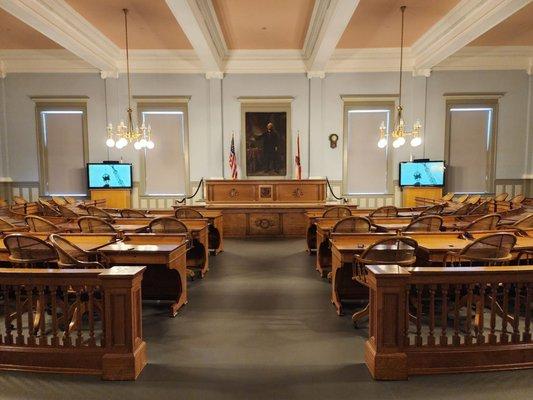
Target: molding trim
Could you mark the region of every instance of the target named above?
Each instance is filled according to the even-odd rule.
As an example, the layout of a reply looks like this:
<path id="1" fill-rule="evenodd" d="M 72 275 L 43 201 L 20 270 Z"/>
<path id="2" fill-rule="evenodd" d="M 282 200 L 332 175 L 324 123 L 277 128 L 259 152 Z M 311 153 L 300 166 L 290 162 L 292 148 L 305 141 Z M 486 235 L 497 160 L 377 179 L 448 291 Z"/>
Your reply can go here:
<path id="1" fill-rule="evenodd" d="M 301 50 L 233 50 L 228 52 L 225 64 L 225 73 L 303 73 L 307 72 L 303 55 Z"/>
<path id="2" fill-rule="evenodd" d="M 477 38 L 531 2 L 533 0 L 462 0 L 449 12 L 419 38 L 412 46 L 415 69 L 430 69 L 445 60 Z"/>
<path id="3" fill-rule="evenodd" d="M 97 69 L 107 71 L 113 71 L 117 69 L 116 61 L 120 54 L 120 49 L 110 40 L 71 7 L 63 0 L 48 0 L 44 1 L 34 0 L 0 0 L 0 7 L 79 57 Z"/>
<path id="4" fill-rule="evenodd" d="M 237 101 L 244 104 L 257 103 L 262 103 L 260 104 L 269 103 L 285 103 L 283 104 L 291 103 L 295 98 L 291 96 L 240 96 L 242 97 L 237 97 Z"/>

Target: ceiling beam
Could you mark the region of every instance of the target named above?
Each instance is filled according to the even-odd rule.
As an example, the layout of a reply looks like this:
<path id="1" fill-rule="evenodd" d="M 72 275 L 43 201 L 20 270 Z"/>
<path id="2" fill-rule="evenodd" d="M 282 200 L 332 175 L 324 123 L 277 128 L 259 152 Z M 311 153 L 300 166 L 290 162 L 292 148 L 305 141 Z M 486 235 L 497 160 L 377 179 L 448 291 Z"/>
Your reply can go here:
<path id="1" fill-rule="evenodd" d="M 533 1 L 533 0 L 461 0 L 454 8 L 415 42 L 411 48 L 414 61 L 414 72 L 429 70 L 452 55 L 489 30 L 500 23 L 525 6 Z"/>
<path id="2" fill-rule="evenodd" d="M 165 0 L 168 6 L 190 42 L 198 57 L 208 78 L 221 78 L 223 74 L 225 60 L 227 53 L 227 46 L 215 13 L 211 0 Z"/>
<path id="3" fill-rule="evenodd" d="M 304 56 L 309 73 L 314 76 L 318 76 L 325 71 L 326 66 L 333 53 L 353 14 L 359 3 L 359 0 L 316 0 L 315 5 L 304 44 Z"/>
<path id="4" fill-rule="evenodd" d="M 0 7 L 33 28 L 93 66 L 109 75 L 117 73 L 117 60 L 122 55 L 119 48 L 63 0 L 0 0 Z"/>

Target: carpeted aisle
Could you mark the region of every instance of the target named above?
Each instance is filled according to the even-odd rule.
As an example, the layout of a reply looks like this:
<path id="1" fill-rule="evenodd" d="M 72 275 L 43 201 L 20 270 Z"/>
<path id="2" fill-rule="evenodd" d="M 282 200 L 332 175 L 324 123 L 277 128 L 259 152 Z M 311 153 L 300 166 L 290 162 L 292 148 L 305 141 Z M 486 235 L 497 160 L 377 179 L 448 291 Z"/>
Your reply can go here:
<path id="1" fill-rule="evenodd" d="M 162 304 L 145 304 L 143 322 L 145 339 L 148 345 L 149 364 L 137 382 L 101 382 L 100 378 L 7 372 L 0 372 L 0 399 L 151 399 L 400 399 L 483 399 L 512 398 L 516 400 L 530 398 L 533 391 L 533 370 L 497 373 L 450 375 L 414 378 L 407 382 L 376 382 L 371 379 L 363 360 L 363 348 L 367 329 L 354 330 L 349 315 L 338 318 L 329 302 L 329 284 L 319 278 L 313 267 L 313 259 L 304 252 L 304 240 L 260 240 L 248 241 L 226 240 L 225 252 L 211 259 L 211 270 L 204 280 L 192 282 L 189 291 L 189 304 L 173 319 L 167 317 L 167 308 Z"/>

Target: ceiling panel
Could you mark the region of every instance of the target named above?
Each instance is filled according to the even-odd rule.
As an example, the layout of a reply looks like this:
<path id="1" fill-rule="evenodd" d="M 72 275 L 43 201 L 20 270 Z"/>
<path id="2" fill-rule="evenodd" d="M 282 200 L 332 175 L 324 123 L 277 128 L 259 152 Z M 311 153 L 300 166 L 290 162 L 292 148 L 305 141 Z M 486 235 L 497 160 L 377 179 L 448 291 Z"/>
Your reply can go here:
<path id="1" fill-rule="evenodd" d="M 400 5 L 406 5 L 405 17 L 404 42 L 405 46 L 410 46 L 432 26 L 437 22 L 455 6 L 460 0 L 361 0 L 338 44 L 337 48 L 366 48 L 399 47 L 400 43 L 401 21 Z"/>
<path id="2" fill-rule="evenodd" d="M 62 48 L 58 44 L 51 40 L 2 9 L 0 9 L 0 49 L 53 49 Z"/>
<path id="3" fill-rule="evenodd" d="M 314 0 L 213 0 L 213 4 L 227 44 L 229 49 L 302 49 L 314 5 Z"/>
<path id="4" fill-rule="evenodd" d="M 470 43 L 471 46 L 533 46 L 533 2 L 523 8 L 501 23 Z"/>
<path id="5" fill-rule="evenodd" d="M 65 0 L 71 6 L 119 47 L 125 48 L 123 7 L 129 9 L 128 19 L 129 41 L 130 48 L 135 49 L 192 49 L 191 45 L 164 0 Z"/>

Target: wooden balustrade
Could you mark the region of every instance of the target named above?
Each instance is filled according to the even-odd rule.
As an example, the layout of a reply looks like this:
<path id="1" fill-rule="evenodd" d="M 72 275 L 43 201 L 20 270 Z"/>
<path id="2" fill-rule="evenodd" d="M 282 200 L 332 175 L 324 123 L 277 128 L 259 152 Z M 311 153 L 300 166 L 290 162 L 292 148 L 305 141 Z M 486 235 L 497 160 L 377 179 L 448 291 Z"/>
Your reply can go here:
<path id="1" fill-rule="evenodd" d="M 407 379 L 411 375 L 533 368 L 533 343 L 531 339 L 531 323 L 533 311 L 533 266 L 437 268 L 403 268 L 396 266 L 368 266 L 365 274 L 357 278 L 366 282 L 370 290 L 370 309 L 369 338 L 366 343 L 365 358 L 368 367 L 374 379 L 389 380 Z"/>
<path id="2" fill-rule="evenodd" d="M 66 270 L 0 268 L 0 369 L 101 375 L 104 380 L 133 380 L 139 375 L 146 363 L 145 343 L 142 338 L 141 307 L 141 284 L 144 267 L 114 267 L 110 269 Z"/>

